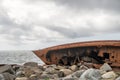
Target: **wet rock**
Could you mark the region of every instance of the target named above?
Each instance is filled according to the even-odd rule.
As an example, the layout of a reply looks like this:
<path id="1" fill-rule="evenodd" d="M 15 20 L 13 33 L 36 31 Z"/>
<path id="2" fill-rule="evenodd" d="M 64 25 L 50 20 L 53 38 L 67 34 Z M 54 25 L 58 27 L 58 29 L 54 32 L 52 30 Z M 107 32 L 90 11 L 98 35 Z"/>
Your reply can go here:
<path id="1" fill-rule="evenodd" d="M 30 80 L 26 77 L 18 77 L 14 80 Z"/>
<path id="2" fill-rule="evenodd" d="M 120 75 L 119 77 L 114 80 L 120 80 Z"/>
<path id="3" fill-rule="evenodd" d="M 79 70 L 78 69 L 77 65 L 73 65 L 69 68 L 73 71 Z"/>
<path id="4" fill-rule="evenodd" d="M 61 69 L 60 71 L 64 73 L 65 76 L 71 74 L 73 72 L 69 69 Z"/>
<path id="5" fill-rule="evenodd" d="M 107 71 L 111 71 L 113 69 L 110 67 L 111 66 L 106 63 L 104 63 L 100 68 L 100 70 Z"/>
<path id="6" fill-rule="evenodd" d="M 0 67 L 0 73 L 2 73 L 7 72 L 11 74 L 15 74 L 15 72 L 11 66 L 10 65 L 7 65 Z"/>
<path id="7" fill-rule="evenodd" d="M 34 62 L 28 62 L 23 65 L 25 66 L 35 67 L 39 67 L 38 64 L 39 63 Z"/>
<path id="8" fill-rule="evenodd" d="M 79 79 L 82 80 L 100 80 L 101 76 L 101 75 L 99 71 L 100 70 L 94 69 L 89 69 L 87 70 L 81 75 Z"/>
<path id="9" fill-rule="evenodd" d="M 109 72 L 108 72 L 102 75 L 102 78 L 105 79 L 113 79 L 114 80 L 117 76 L 117 74 L 115 72 L 111 71 Z"/>

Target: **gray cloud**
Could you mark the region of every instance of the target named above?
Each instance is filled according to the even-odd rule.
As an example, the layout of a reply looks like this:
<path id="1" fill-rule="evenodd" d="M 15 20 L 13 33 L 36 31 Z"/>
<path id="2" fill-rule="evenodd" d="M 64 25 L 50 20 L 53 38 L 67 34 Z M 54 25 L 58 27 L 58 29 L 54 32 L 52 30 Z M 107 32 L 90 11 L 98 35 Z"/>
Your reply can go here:
<path id="1" fill-rule="evenodd" d="M 9 4 L 6 3 L 6 6 L 1 3 L 0 10 L 0 38 L 4 40 L 2 41 L 5 43 L 10 43 L 14 45 L 22 45 L 33 44 L 37 44 L 38 48 L 42 44 L 51 42 L 58 43 L 60 42 L 58 41 L 62 41 L 70 39 L 78 39 L 78 38 L 94 36 L 106 34 L 115 33 L 119 33 L 120 31 L 120 16 L 119 12 L 120 8 L 120 1 L 118 0 L 50 0 L 39 0 L 33 1 L 35 0 L 18 0 L 18 2 L 9 2 Z M 4 0 L 3 2 L 6 1 L 10 1 L 8 0 Z M 2 43 L 1 40 L 0 43 Z M 114 12 L 116 13 L 111 13 Z"/>
<path id="2" fill-rule="evenodd" d="M 110 10 L 111 12 L 111 10 L 119 12 L 120 8 L 120 0 L 56 0 L 56 3 L 62 5 L 72 8 L 77 9 L 77 10 L 80 9 L 89 9 L 87 10 L 96 9 L 104 9 L 102 10 L 106 9 L 104 10 Z"/>

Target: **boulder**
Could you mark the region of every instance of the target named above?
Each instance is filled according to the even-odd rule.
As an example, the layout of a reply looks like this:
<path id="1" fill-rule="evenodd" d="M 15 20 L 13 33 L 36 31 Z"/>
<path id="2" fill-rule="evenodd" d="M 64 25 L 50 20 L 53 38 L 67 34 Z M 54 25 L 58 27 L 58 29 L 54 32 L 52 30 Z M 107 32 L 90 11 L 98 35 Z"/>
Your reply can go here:
<path id="1" fill-rule="evenodd" d="M 13 70 L 16 71 L 22 66 L 15 64 L 17 65 L 12 65 Z"/>
<path id="2" fill-rule="evenodd" d="M 77 71 L 61 79 L 66 80 L 79 80 L 79 78 L 84 71 L 85 70 L 81 70 Z"/>
<path id="3" fill-rule="evenodd" d="M 3 80 L 14 80 L 15 78 L 15 76 L 7 72 L 1 74 L 1 78 L 3 78 Z M 1 80 L 1 79 L 0 78 L 0 80 Z"/>
<path id="4" fill-rule="evenodd" d="M 38 65 L 38 63 L 34 62 L 26 62 L 28 63 L 24 63 L 24 66 L 36 67 L 40 67 Z"/>
<path id="5" fill-rule="evenodd" d="M 58 70 L 65 69 L 65 67 L 63 66 L 58 66 L 54 69 Z"/>
<path id="6" fill-rule="evenodd" d="M 114 80 L 120 80 L 120 75 L 119 77 Z"/>
<path id="7" fill-rule="evenodd" d="M 25 72 L 23 71 L 17 71 L 15 75 L 17 76 L 15 77 L 25 77 Z"/>
<path id="8" fill-rule="evenodd" d="M 49 74 L 53 74 L 57 73 L 57 69 L 56 71 L 53 67 L 49 67 L 47 68 L 45 69 L 47 70 L 43 71 Z"/>
<path id="9" fill-rule="evenodd" d="M 44 71 L 36 67 L 31 68 L 31 70 L 36 74 L 40 74 Z"/>
<path id="10" fill-rule="evenodd" d="M 105 79 L 113 79 L 114 80 L 117 76 L 117 74 L 115 72 L 111 71 L 109 72 L 108 72 L 102 75 L 102 78 Z"/>
<path id="11" fill-rule="evenodd" d="M 15 74 L 15 72 L 11 66 L 10 65 L 7 65 L 0 67 L 0 73 L 2 73 L 7 72 L 11 74 Z"/>
<path id="12" fill-rule="evenodd" d="M 4 76 L 1 74 L 0 75 L 0 80 L 5 80 Z"/>
<path id="13" fill-rule="evenodd" d="M 31 80 L 39 80 L 39 76 L 35 74 L 33 74 L 28 78 Z"/>
<path id="14" fill-rule="evenodd" d="M 70 69 L 73 71 L 79 70 L 78 69 L 77 65 L 73 65 L 69 67 L 71 68 Z"/>
<path id="15" fill-rule="evenodd" d="M 111 71 L 112 70 L 111 66 L 106 63 L 104 63 L 100 68 L 100 70 L 107 71 Z"/>
<path id="16" fill-rule="evenodd" d="M 41 80 L 42 79 L 49 78 L 50 76 L 48 74 L 44 73 L 40 75 Z"/>
<path id="17" fill-rule="evenodd" d="M 30 80 L 26 77 L 18 77 L 14 80 Z"/>
<path id="18" fill-rule="evenodd" d="M 43 71 L 46 69 L 42 68 L 44 67 L 39 65 L 39 69 Z"/>
<path id="19" fill-rule="evenodd" d="M 80 80 L 78 78 L 70 77 L 68 78 L 61 79 L 64 80 Z"/>
<path id="20" fill-rule="evenodd" d="M 64 77 L 65 76 L 64 72 L 60 71 L 58 73 L 58 77 Z"/>
<path id="21" fill-rule="evenodd" d="M 73 72 L 69 69 L 61 69 L 60 71 L 64 73 L 65 76 L 71 74 Z"/>
<path id="22" fill-rule="evenodd" d="M 30 67 L 26 67 L 28 68 L 24 68 L 24 73 L 25 77 L 29 77 L 31 75 L 36 73 L 31 69 L 33 68 Z"/>
<path id="23" fill-rule="evenodd" d="M 79 80 L 100 80 L 101 76 L 100 72 L 98 71 L 100 70 L 95 69 L 91 69 L 93 68 L 87 70 L 80 76 Z"/>
<path id="24" fill-rule="evenodd" d="M 71 76 L 74 76 L 78 78 L 86 71 L 84 70 L 79 70 L 71 74 Z"/>

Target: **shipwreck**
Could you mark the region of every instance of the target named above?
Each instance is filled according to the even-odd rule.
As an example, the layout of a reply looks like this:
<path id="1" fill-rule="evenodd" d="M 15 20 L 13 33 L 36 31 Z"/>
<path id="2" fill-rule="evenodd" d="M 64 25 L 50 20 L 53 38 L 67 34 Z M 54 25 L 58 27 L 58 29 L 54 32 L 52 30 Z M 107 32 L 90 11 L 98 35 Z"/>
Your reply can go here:
<path id="1" fill-rule="evenodd" d="M 80 42 L 65 44 L 51 47 L 39 50 L 32 51 L 45 63 L 48 64 L 54 64 L 67 65 L 71 65 L 79 63 L 82 61 L 91 63 L 96 64 L 100 64 L 107 63 L 114 67 L 120 67 L 120 40 L 108 40 L 104 41 L 94 41 Z"/>

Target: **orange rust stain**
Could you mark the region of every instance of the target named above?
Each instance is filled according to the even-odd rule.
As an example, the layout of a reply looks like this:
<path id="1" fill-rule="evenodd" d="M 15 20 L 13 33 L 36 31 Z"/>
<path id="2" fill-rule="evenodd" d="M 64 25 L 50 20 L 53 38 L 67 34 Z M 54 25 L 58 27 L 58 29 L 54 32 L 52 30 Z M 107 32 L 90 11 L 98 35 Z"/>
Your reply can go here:
<path id="1" fill-rule="evenodd" d="M 61 45 L 51 47 L 39 50 L 32 51 L 47 64 L 56 64 L 69 65 L 76 64 L 83 60 L 83 61 L 87 61 L 93 63 L 102 64 L 106 62 L 110 64 L 111 66 L 120 67 L 120 40 L 109 40 L 105 41 L 93 41 L 83 42 L 73 43 Z"/>

